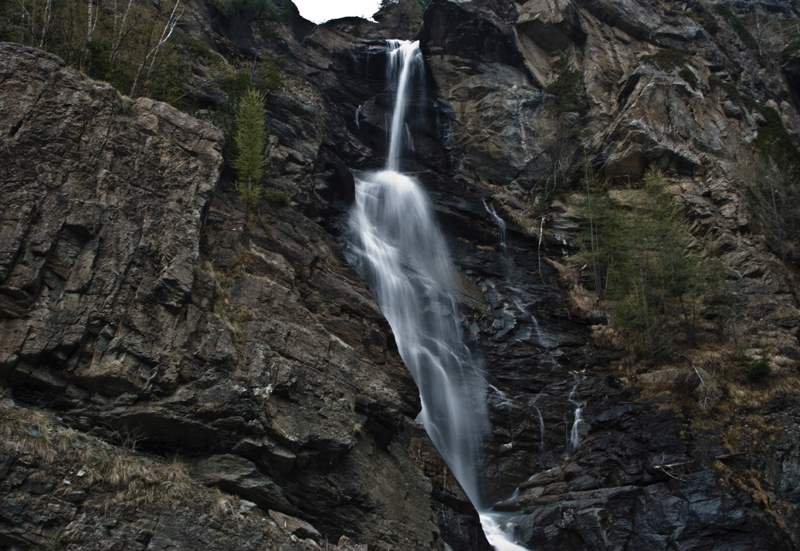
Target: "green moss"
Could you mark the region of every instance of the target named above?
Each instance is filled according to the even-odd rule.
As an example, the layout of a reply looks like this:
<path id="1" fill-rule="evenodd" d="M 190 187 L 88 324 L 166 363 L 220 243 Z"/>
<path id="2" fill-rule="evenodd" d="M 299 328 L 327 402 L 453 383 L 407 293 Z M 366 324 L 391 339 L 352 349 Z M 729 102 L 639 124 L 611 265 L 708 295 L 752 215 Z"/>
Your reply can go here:
<path id="1" fill-rule="evenodd" d="M 739 17 L 734 14 L 726 4 L 714 4 L 714 10 L 729 22 L 734 31 L 744 44 L 753 49 L 758 49 L 758 43 Z"/>
<path id="2" fill-rule="evenodd" d="M 696 76 L 693 71 L 686 66 L 684 66 L 677 74 L 685 81 L 694 89 L 698 89 L 698 81 Z"/>

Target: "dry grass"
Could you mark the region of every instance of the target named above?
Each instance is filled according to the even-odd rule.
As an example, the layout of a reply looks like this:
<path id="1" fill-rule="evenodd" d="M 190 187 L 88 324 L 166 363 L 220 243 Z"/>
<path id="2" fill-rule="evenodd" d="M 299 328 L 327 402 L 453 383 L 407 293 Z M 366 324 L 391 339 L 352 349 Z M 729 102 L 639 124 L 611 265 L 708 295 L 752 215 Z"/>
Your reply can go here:
<path id="1" fill-rule="evenodd" d="M 119 517 L 120 509 L 136 512 L 183 508 L 194 510 L 199 506 L 199 513 L 234 524 L 237 531 L 246 523 L 254 525 L 265 534 L 265 549 L 293 551 L 307 551 L 325 549 L 332 551 L 344 551 L 356 549 L 352 543 L 340 546 L 324 542 L 319 544 L 306 540 L 300 540 L 275 524 L 272 519 L 257 508 L 245 507 L 239 497 L 223 493 L 218 488 L 208 488 L 193 481 L 188 463 L 177 456 L 168 459 L 113 445 L 65 426 L 50 412 L 19 406 L 4 397 L 5 389 L 0 386 L 0 453 L 22 460 L 36 470 L 29 475 L 30 480 L 56 481 L 53 495 L 57 497 L 70 492 L 83 491 L 87 494 L 82 506 L 84 511 L 93 511 L 95 515 Z M 62 525 L 50 538 L 52 548 L 68 543 L 72 536 Z M 74 530 L 82 530 L 79 524 Z"/>
<path id="2" fill-rule="evenodd" d="M 233 311 L 234 309 L 230 297 L 231 284 L 232 280 L 230 274 L 221 272 L 209 259 L 202 259 L 198 266 L 198 270 L 208 275 L 214 283 L 215 287 L 215 294 L 212 311 L 216 315 L 224 322 L 233 333 L 235 338 L 241 331 L 241 325 L 238 320 Z"/>
<path id="3" fill-rule="evenodd" d="M 192 483 L 188 465 L 175 456 L 170 462 L 155 456 L 144 456 L 132 450 L 112 445 L 63 425 L 54 415 L 41 411 L 16 406 L 12 400 L 0 400 L 0 451 L 10 456 L 23 458 L 47 472 L 55 472 L 60 482 L 57 492 L 81 490 L 98 495 L 103 494 L 102 500 L 111 503 L 122 501 L 137 505 L 148 503 L 177 503 L 206 492 L 205 488 Z"/>

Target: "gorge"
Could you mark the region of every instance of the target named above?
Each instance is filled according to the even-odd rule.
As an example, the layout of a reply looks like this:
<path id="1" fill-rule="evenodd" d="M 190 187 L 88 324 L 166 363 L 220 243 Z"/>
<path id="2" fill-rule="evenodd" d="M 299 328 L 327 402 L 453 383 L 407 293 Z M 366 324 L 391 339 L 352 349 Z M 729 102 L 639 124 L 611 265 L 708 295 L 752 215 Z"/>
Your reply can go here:
<path id="1" fill-rule="evenodd" d="M 0 326 L 0 549 L 492 549 L 794 549 L 798 547 L 800 356 L 793 157 L 798 137 L 797 60 L 791 27 L 800 18 L 789 1 L 712 3 L 643 0 L 431 1 L 417 23 L 403 23 L 400 3 L 390 4 L 372 22 L 351 17 L 315 27 L 284 2 L 285 17 L 262 25 L 213 1 L 181 1 L 171 57 L 186 63 L 174 101 L 184 111 L 89 78 L 35 24 L 17 32 L 13 4 L 5 3 L 0 49 Z M 240 76 L 268 91 L 264 108 L 271 135 L 265 185 L 288 196 L 247 213 L 232 190 L 225 114 Z M 619 292 L 623 262 L 648 258 L 656 265 L 667 250 L 676 275 L 658 292 Z M 440 403 L 424 363 L 458 375 L 452 384 L 473 401 Z M 659 301 L 640 327 L 625 296 Z M 413 91 L 385 82 L 407 70 Z M 100 19 L 115 22 L 109 2 Z"/>

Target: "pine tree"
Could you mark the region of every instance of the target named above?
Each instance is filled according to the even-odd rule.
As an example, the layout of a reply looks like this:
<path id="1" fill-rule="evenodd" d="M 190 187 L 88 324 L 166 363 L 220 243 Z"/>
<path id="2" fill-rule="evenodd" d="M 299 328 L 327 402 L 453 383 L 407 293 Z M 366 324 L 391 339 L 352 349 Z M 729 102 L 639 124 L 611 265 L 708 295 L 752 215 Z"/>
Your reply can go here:
<path id="1" fill-rule="evenodd" d="M 698 261 L 688 250 L 689 236 L 681 208 L 666 188 L 666 177 L 657 169 L 650 168 L 645 176 L 642 193 L 625 208 L 610 208 L 606 210 L 598 232 L 600 247 L 595 257 L 597 262 L 606 267 L 605 295 L 614 301 L 612 316 L 614 323 L 629 335 L 636 351 L 641 357 L 656 358 L 668 356 L 673 348 L 672 334 L 681 317 L 690 335 L 694 333 L 694 313 L 698 287 Z"/>
<path id="2" fill-rule="evenodd" d="M 253 88 L 249 88 L 243 95 L 235 113 L 235 127 L 234 140 L 238 154 L 232 163 L 237 175 L 235 186 L 240 200 L 247 210 L 255 210 L 264 194 L 264 190 L 260 183 L 264 173 L 264 168 L 267 163 L 265 151 L 269 134 L 265 126 L 264 96 Z"/>

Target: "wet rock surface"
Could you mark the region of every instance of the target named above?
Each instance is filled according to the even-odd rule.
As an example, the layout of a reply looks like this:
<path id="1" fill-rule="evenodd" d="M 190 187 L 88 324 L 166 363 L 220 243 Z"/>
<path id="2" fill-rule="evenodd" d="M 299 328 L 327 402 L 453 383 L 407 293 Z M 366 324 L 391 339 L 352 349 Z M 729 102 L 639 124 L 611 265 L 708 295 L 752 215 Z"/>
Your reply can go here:
<path id="1" fill-rule="evenodd" d="M 499 494 L 513 478 L 519 481 L 520 496 L 497 505 L 497 510 L 519 512 L 517 535 L 531 549 L 669 548 L 673 544 L 690 550 L 711 546 L 791 549 L 796 543 L 791 527 L 797 516 L 772 473 L 768 498 L 752 485 L 732 483 L 731 472 L 766 472 L 756 450 L 730 457 L 742 450 L 664 409 L 616 391 L 620 381 L 602 377 L 606 366 L 623 355 L 616 347 L 592 348 L 589 325 L 607 323 L 601 309 L 562 264 L 586 214 L 586 200 L 578 195 L 553 201 L 538 221 L 524 215 L 540 198 L 524 191 L 547 164 L 527 163 L 512 176 L 496 165 L 552 155 L 554 136 L 541 130 L 557 129 L 544 103 L 517 101 L 524 93 L 532 97 L 550 82 L 554 46 L 531 45 L 517 36 L 529 70 L 524 81 L 510 86 L 495 75 L 517 71 L 515 59 L 483 66 L 445 55 L 446 47 L 430 48 L 428 59 L 445 105 L 452 109 L 456 144 L 453 166 L 461 181 L 457 187 L 432 181 L 445 228 L 458 228 L 454 257 L 466 276 L 480 288 L 490 309 L 468 308 L 465 322 L 483 350 L 490 375 L 490 400 L 494 438 L 487 450 Z M 585 142 L 593 146 L 608 177 L 636 178 L 652 163 L 672 174 L 697 238 L 727 244 L 723 259 L 731 267 L 742 261 L 758 282 L 736 279 L 732 287 L 746 318 L 757 319 L 756 304 L 768 303 L 772 321 L 751 330 L 756 343 L 775 337 L 786 350 L 798 348 L 793 332 L 776 330 L 780 316 L 796 316 L 796 295 L 766 273 L 777 270 L 748 228 L 750 213 L 734 158 L 751 154 L 747 144 L 758 131 L 756 119 L 742 107 L 724 105 L 728 92 L 702 87 L 708 75 L 737 67 L 750 73 L 740 82 L 757 97 L 785 95 L 786 85 L 731 44 L 730 30 L 723 28 L 715 41 L 689 17 L 632 2 L 560 3 L 538 18 L 530 2 L 505 19 L 505 25 L 535 20 L 541 39 L 564 36 L 569 14 L 577 10 L 581 32 L 559 48 L 579 60 L 590 106 Z M 694 67 L 702 91 L 675 74 L 644 62 L 639 58 L 656 47 L 676 47 L 704 60 Z M 491 201 L 508 225 L 506 243 L 480 201 Z M 497 26 L 498 13 L 477 3 L 459 6 Z M 576 407 L 585 404 L 577 430 L 581 443 L 575 451 L 567 445 Z M 786 504 L 779 522 L 755 504 L 763 499 Z M 776 448 L 766 444 L 767 454 L 785 458 L 787 441 Z M 547 285 L 556 280 L 571 290 L 566 297 Z M 501 153 L 496 160 L 475 150 L 490 147 Z M 499 99 L 482 102 L 485 90 L 498 90 Z M 557 469 L 524 481 L 525 475 L 553 467 Z M 790 479 L 795 467 L 776 458 Z M 505 121 L 500 132 L 486 123 L 491 120 Z M 484 78 L 491 84 L 470 86 L 466 83 Z M 567 399 L 574 388 L 577 405 Z M 459 85 L 474 95 L 458 94 Z M 474 239 L 478 250 L 464 244 Z M 546 430 L 539 430 L 539 413 Z"/>
<path id="2" fill-rule="evenodd" d="M 103 513 L 84 505 L 82 490 L 61 491 L 60 473 L 19 456 L 1 455 L 0 545 L 44 545 L 64 524 L 73 549 L 109 548 L 211 547 L 261 548 L 277 538 L 321 541 L 305 523 L 333 544 L 343 535 L 378 549 L 487 549 L 473 510 L 415 418 L 418 394 L 396 351 L 390 329 L 366 287 L 343 258 L 349 204 L 359 171 L 382 168 L 389 93 L 384 84 L 386 58 L 382 30 L 345 20 L 317 28 L 295 15 L 267 46 L 292 84 L 269 94 L 266 105 L 273 142 L 270 182 L 291 194 L 292 207 L 272 206 L 250 222 L 224 187 L 215 190 L 221 146 L 218 130 L 155 102 L 122 98 L 107 86 L 91 82 L 47 54 L 11 45 L 2 45 L 0 184 L 0 376 L 19 407 L 50 407 L 73 429 L 94 438 L 139 440 L 146 451 L 188 456 L 195 479 L 242 497 L 261 522 L 292 525 L 290 531 L 264 535 L 252 524 L 189 506 Z M 618 182 L 635 181 L 652 163 L 664 169 L 688 219 L 697 250 L 712 244 L 737 307 L 737 330 L 747 337 L 749 359 L 774 350 L 782 374 L 797 371 L 797 274 L 770 251 L 759 234 L 740 161 L 754 158 L 750 144 L 763 124 L 757 111 L 714 83 L 712 75 L 763 103 L 777 105 L 790 132 L 797 129 L 795 68 L 791 62 L 781 71 L 743 45 L 727 21 L 695 3 L 606 0 L 453 3 L 436 0 L 429 5 L 419 37 L 426 56 L 426 94 L 413 99 L 412 113 L 420 125 L 407 161 L 431 194 L 459 271 L 464 333 L 485 359 L 492 430 L 486 441 L 486 492 L 516 519 L 518 539 L 532 549 L 795 549 L 798 544 L 796 402 L 790 384 L 782 400 L 753 389 L 752 404 L 731 414 L 730 427 L 706 426 L 680 407 L 648 395 L 648 374 L 614 370 L 626 353 L 609 329 L 605 310 L 568 259 L 578 251 L 588 206 L 580 190 L 559 195 L 563 167 L 592 150 L 591 165 Z M 587 111 L 555 115 L 544 89 L 557 78 L 553 64 L 565 54 L 580 71 Z M 247 31 L 213 10 L 196 7 L 187 16 L 187 29 L 248 52 L 256 47 Z M 668 69 L 641 58 L 669 47 L 683 51 L 687 63 Z M 505 222 L 504 232 L 487 209 L 491 205 Z M 113 527 L 95 521 L 117 515 Z M 622 205 L 629 190 L 611 196 Z M 709 314 L 706 338 L 716 330 Z"/>
<path id="3" fill-rule="evenodd" d="M 436 548 L 438 533 L 430 502 L 430 482 L 412 462 L 409 440 L 424 437 L 413 420 L 419 408 L 418 394 L 395 349 L 389 328 L 366 288 L 347 265 L 338 246 L 320 227 L 290 208 L 277 209 L 253 229 L 247 229 L 243 213 L 223 197 L 212 197 L 220 161 L 221 135 L 216 129 L 154 101 L 122 99 L 113 89 L 87 80 L 52 56 L 27 48 L 4 44 L 3 131 L 15 130 L 3 149 L 3 246 L 12 246 L 4 256 L 2 364 L 5 380 L 19 400 L 60 410 L 66 423 L 88 434 L 109 438 L 125 434 L 147 443 L 148 449 L 198 455 L 198 478 L 267 508 L 306 519 L 333 540 L 344 534 L 357 541 L 411 548 Z"/>
<path id="4" fill-rule="evenodd" d="M 588 413 L 594 421 L 591 433 L 564 465 L 534 477 L 520 485 L 520 495 L 495 506 L 500 510 L 525 512 L 516 530 L 518 537 L 533 548 L 550 549 L 581 547 L 588 549 L 667 549 L 673 546 L 694 549 L 711 546 L 715 548 L 793 549 L 792 543 L 776 518 L 753 511 L 754 498 L 740 487 L 721 492 L 719 479 L 729 464 L 751 460 L 729 454 L 713 437 L 696 442 L 688 441 L 682 436 L 690 423 L 667 410 L 658 411 L 658 405 L 639 401 L 618 405 L 621 398 L 635 398 L 622 395 L 609 402 L 590 406 Z"/>

